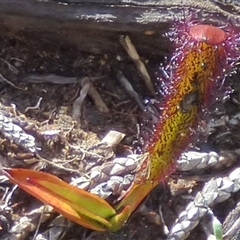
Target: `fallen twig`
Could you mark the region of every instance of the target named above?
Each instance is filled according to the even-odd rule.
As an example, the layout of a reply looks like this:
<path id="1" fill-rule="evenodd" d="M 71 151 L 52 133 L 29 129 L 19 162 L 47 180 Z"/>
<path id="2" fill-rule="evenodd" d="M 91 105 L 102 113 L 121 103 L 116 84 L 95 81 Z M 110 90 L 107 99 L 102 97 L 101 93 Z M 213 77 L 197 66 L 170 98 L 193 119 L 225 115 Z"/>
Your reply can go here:
<path id="1" fill-rule="evenodd" d="M 129 36 L 121 36 L 120 38 L 120 42 L 128 54 L 135 64 L 142 77 L 145 82 L 147 87 L 151 93 L 155 96 L 155 92 L 154 87 L 152 83 L 151 79 L 146 68 L 144 64 L 141 60 L 134 45 L 133 44 L 130 39 Z"/>

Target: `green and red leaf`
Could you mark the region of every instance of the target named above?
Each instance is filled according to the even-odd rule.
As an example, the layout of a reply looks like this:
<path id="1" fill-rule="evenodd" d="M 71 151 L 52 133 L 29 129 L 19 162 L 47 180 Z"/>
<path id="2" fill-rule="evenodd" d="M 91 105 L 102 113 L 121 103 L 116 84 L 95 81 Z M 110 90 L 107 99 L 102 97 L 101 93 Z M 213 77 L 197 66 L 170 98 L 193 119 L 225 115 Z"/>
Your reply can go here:
<path id="1" fill-rule="evenodd" d="M 56 211 L 60 213 L 67 218 L 81 225 L 96 231 L 103 231 L 112 227 L 112 224 L 106 219 L 110 219 L 116 215 L 116 211 L 107 202 L 96 195 L 90 193 L 86 191 L 70 185 L 55 176 L 47 173 L 30 170 L 22 169 L 7 169 L 1 171 L 14 183 L 24 190 L 38 199 L 44 203 L 52 206 Z"/>

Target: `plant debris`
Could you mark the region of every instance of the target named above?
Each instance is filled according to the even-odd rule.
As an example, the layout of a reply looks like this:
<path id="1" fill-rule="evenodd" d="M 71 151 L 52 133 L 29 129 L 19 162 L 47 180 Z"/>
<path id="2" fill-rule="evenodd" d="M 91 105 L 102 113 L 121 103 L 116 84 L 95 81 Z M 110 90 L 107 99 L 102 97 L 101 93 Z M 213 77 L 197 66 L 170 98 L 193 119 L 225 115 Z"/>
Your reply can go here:
<path id="1" fill-rule="evenodd" d="M 134 62 L 129 62 L 127 53 L 121 58 L 112 54 L 93 55 L 78 51 L 72 47 L 59 45 L 54 48 L 21 39 L 0 39 L 2 45 L 0 67 L 0 73 L 6 80 L 0 82 L 0 149 L 0 168 L 18 167 L 44 171 L 58 176 L 67 182 L 98 194 L 105 198 L 113 198 L 114 193 L 120 199 L 130 185 L 139 166 L 146 156 L 138 152 L 135 144 L 139 139 L 139 125 L 145 121 L 147 110 L 143 113 L 144 107 L 144 99 L 152 95 L 152 87 L 147 83 L 150 91 L 146 91 L 145 83 L 138 81 L 139 74 Z M 231 228 L 229 220 L 238 210 L 239 200 L 239 170 L 238 165 L 240 132 L 238 127 L 239 119 L 240 84 L 232 84 L 234 90 L 228 99 L 220 99 L 212 108 L 208 117 L 203 118 L 198 130 L 198 137 L 189 147 L 189 151 L 183 154 L 177 164 L 175 174 L 166 179 L 164 184 L 156 188 L 142 207 L 118 233 L 94 233 L 57 215 L 51 207 L 43 205 L 17 187 L 12 185 L 4 175 L 0 174 L 0 239 L 47 239 L 112 239 L 116 240 L 127 239 L 173 239 L 187 237 L 187 239 L 206 239 L 205 230 L 200 226 L 194 229 L 210 210 L 216 218 L 226 219 L 223 224 L 224 236 L 232 236 L 240 226 Z M 150 55 L 145 56 L 147 65 L 151 79 L 156 79 L 155 73 L 159 68 L 160 60 Z M 218 210 L 218 204 L 225 201 L 232 201 L 220 213 Z M 119 82 L 124 77 L 124 84 Z M 119 199 L 109 199 L 113 202 Z"/>

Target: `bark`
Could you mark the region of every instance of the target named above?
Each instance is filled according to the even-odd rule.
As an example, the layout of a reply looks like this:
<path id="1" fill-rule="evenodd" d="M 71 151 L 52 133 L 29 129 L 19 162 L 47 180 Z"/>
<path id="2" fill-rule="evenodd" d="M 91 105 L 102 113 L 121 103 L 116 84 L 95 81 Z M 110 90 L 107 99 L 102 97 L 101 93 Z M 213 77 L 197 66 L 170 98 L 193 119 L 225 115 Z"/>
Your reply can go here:
<path id="1" fill-rule="evenodd" d="M 119 43 L 119 34 L 128 34 L 140 53 L 145 52 L 150 52 L 154 54 L 161 54 L 168 49 L 168 43 L 167 39 L 163 38 L 162 34 L 167 31 L 170 25 L 173 20 L 183 18 L 183 9 L 192 9 L 193 11 L 200 10 L 201 15 L 209 20 L 218 21 L 224 24 L 230 18 L 236 26 L 240 27 L 240 4 L 238 0 L 233 1 L 229 4 L 223 3 L 227 1 L 219 0 L 159 0 L 157 1 L 151 0 L 67 0 L 63 1 L 31 0 L 0 0 L 0 30 L 2 36 L 7 35 L 42 42 L 46 42 L 53 45 L 61 43 L 75 45 L 81 50 L 94 53 L 103 53 L 107 52 L 118 53 L 124 50 Z"/>

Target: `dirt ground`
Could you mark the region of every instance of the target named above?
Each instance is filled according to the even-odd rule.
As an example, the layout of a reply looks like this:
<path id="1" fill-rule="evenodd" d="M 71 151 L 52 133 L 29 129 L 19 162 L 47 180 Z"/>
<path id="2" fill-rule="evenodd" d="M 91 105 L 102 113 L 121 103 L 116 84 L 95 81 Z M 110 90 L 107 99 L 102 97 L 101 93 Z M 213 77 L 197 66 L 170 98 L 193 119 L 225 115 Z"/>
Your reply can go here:
<path id="1" fill-rule="evenodd" d="M 15 105 L 18 116 L 32 125 L 26 130 L 36 138 L 41 149 L 41 156 L 49 161 L 58 163 L 68 169 L 76 169 L 80 172 L 85 172 L 88 167 L 87 162 L 96 160 L 87 155 L 81 163 L 78 159 L 83 159 L 83 153 L 68 146 L 77 145 L 84 149 L 91 149 L 106 159 L 110 159 L 114 154 L 120 156 L 131 150 L 134 151 L 134 143 L 137 139 L 138 125 L 143 120 L 143 114 L 135 101 L 131 99 L 117 79 L 116 73 L 121 71 L 131 83 L 137 93 L 143 99 L 152 95 L 146 89 L 133 63 L 126 54 L 114 55 L 94 55 L 82 52 L 68 46 L 53 46 L 49 44 L 41 45 L 21 39 L 5 39 L 0 39 L 1 46 L 0 53 L 0 97 L 2 106 L 10 112 L 14 112 L 11 103 Z M 90 231 L 75 224 L 65 225 L 63 237 L 49 236 L 49 239 L 81 239 L 136 240 L 165 239 L 163 225 L 157 225 L 154 220 L 154 212 L 158 213 L 161 205 L 164 220 L 168 228 L 173 224 L 180 210 L 182 210 L 191 197 L 195 195 L 201 188 L 204 183 L 184 180 L 182 185 L 173 177 L 157 188 L 149 197 L 146 204 L 149 208 L 149 214 L 145 215 L 135 214 L 122 230 L 117 233 L 107 233 L 99 234 L 94 238 Z M 2 166 L 7 167 L 19 167 L 43 170 L 57 175 L 66 181 L 70 181 L 71 177 L 78 176 L 76 172 L 72 173 L 67 170 L 58 169 L 56 166 L 39 161 L 34 155 L 30 154 L 4 138 L 3 134 L 0 134 Z M 204 132 L 195 144 L 201 151 L 217 150 L 233 150 L 238 148 L 240 139 L 238 126 L 220 124 L 210 128 L 209 132 Z M 109 111 L 105 111 L 97 106 L 92 98 L 88 97 L 84 101 L 80 117 L 77 122 L 72 118 L 73 104 L 81 89 L 81 80 L 85 77 L 89 77 L 92 83 L 99 93 Z M 219 103 L 212 107 L 210 117 L 201 121 L 208 123 L 209 119 L 220 120 L 226 115 L 232 117 L 239 113 L 239 83 L 233 86 L 235 91 L 229 100 Z M 11 222 L 18 220 L 27 213 L 32 205 L 39 204 L 37 200 L 29 196 L 21 190 L 16 189 L 11 200 Z M 100 141 L 110 130 L 117 130 L 127 135 L 113 152 L 98 148 Z M 152 79 L 156 82 L 156 74 L 163 59 L 150 54 L 143 57 Z M 217 215 L 224 219 L 239 197 L 234 198 L 227 201 L 228 208 L 221 210 L 221 206 L 217 206 L 215 210 Z M 62 84 L 65 80 L 53 77 L 57 83 L 46 83 L 46 79 L 49 73 L 58 75 L 58 76 L 75 78 L 71 84 Z M 46 140 L 40 133 L 49 130 L 61 130 L 57 137 Z M 206 239 L 201 227 L 197 227 L 188 239 Z M 51 228 L 52 217 L 36 230 L 40 233 Z M 13 187 L 8 182 L 1 185 L 0 196 L 3 196 L 6 187 Z M 33 239 L 36 229 L 27 235 L 24 239 Z M 170 195 L 174 188 L 181 193 L 174 196 Z M 237 77 L 235 76 L 226 84 L 230 86 Z M 0 231 L 0 238 L 6 236 L 6 232 Z M 35 106 L 41 98 L 39 107 Z M 40 74 L 46 74 L 41 77 L 35 78 Z M 11 86 L 6 80 L 14 84 Z M 191 187 L 191 194 L 187 193 Z"/>

